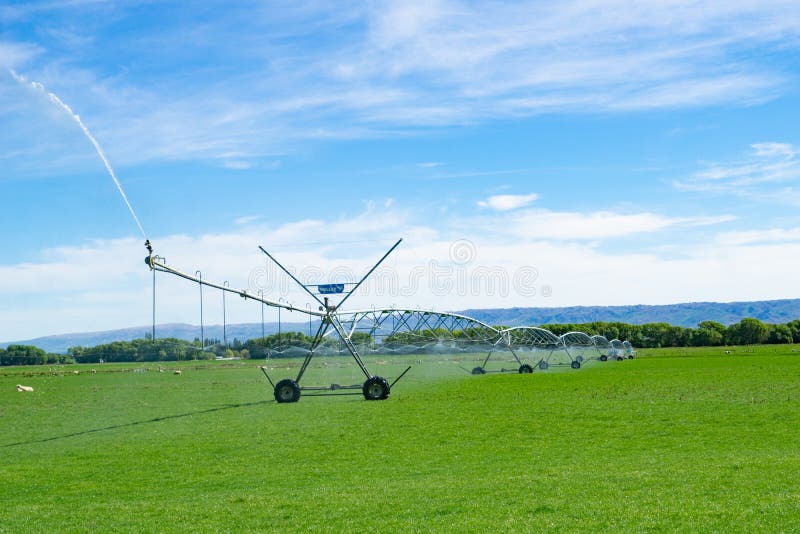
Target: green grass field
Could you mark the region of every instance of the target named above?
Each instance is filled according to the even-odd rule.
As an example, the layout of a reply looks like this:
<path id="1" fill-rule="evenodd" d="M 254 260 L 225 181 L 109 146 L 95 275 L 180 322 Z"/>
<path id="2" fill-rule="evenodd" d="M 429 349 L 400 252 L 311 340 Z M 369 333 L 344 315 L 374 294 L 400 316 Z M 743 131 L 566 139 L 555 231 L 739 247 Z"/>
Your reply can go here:
<path id="1" fill-rule="evenodd" d="M 0 531 L 372 531 L 529 531 L 560 530 L 776 532 L 800 530 L 800 358 L 794 347 L 764 347 L 727 354 L 721 349 L 643 351 L 635 361 L 594 363 L 579 371 L 471 376 L 460 370 L 473 362 L 453 362 L 444 357 L 423 358 L 384 402 L 366 402 L 361 397 L 303 398 L 295 405 L 277 405 L 256 362 L 170 365 L 165 372 L 114 372 L 137 366 L 93 366 L 0 370 Z M 388 376 L 404 368 L 406 357 L 385 364 Z M 15 384 L 34 386 L 35 393 L 17 393 Z M 169 370 L 183 368 L 181 377 Z"/>

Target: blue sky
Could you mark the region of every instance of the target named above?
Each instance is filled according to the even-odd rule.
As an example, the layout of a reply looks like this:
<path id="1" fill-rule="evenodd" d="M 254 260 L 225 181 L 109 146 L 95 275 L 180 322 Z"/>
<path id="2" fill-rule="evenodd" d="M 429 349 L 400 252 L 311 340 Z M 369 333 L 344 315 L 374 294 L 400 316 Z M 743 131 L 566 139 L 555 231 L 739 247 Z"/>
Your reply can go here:
<path id="1" fill-rule="evenodd" d="M 388 265 L 396 287 L 389 292 L 373 286 L 353 300 L 354 306 L 418 306 L 452 310 L 480 307 L 591 305 L 797 298 L 791 282 L 800 249 L 800 140 L 797 135 L 800 5 L 795 2 L 596 1 L 534 2 L 212 2 L 201 3 L 72 1 L 4 2 L 0 8 L 0 224 L 5 249 L 0 264 L 0 340 L 146 324 L 149 319 L 150 276 L 142 262 L 142 239 L 100 159 L 74 119 L 47 97 L 51 91 L 77 113 L 105 151 L 158 253 L 176 267 L 304 305 L 307 299 L 273 276 L 261 279 L 265 265 L 256 245 L 265 245 L 309 278 L 323 272 L 352 277 L 400 236 L 407 240 Z M 196 288 L 163 278 L 159 321 L 197 322 Z M 233 321 L 258 321 L 259 308 L 237 301 L 228 312 Z M 208 304 L 207 322 L 221 321 L 221 307 Z M 467 263 L 452 254 L 467 247 Z"/>

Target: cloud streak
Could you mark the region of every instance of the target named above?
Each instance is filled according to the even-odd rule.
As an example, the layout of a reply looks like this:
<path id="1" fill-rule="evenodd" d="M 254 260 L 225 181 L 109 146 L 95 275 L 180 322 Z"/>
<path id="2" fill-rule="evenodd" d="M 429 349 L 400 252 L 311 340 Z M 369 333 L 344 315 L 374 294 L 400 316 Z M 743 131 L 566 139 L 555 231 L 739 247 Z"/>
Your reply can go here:
<path id="1" fill-rule="evenodd" d="M 678 1 L 629 3 L 616 0 L 570 0 L 554 6 L 543 2 L 481 3 L 451 1 L 353 3 L 336 9 L 317 2 L 299 9 L 284 5 L 226 7 L 211 23 L 203 14 L 164 19 L 156 28 L 140 30 L 123 43 L 114 40 L 115 65 L 127 58 L 138 58 L 137 65 L 123 76 L 102 67 L 106 58 L 99 55 L 113 38 L 113 31 L 98 21 L 89 37 L 95 45 L 61 58 L 57 43 L 0 43 L 0 50 L 12 66 L 29 65 L 29 74 L 62 94 L 90 119 L 115 161 L 130 162 L 171 159 L 216 158 L 229 151 L 243 154 L 229 166 L 288 150 L 297 141 L 415 135 L 416 130 L 557 112 L 579 113 L 622 112 L 728 104 L 752 104 L 781 94 L 789 78 L 779 67 L 746 59 L 756 51 L 795 51 L 800 37 L 800 5 L 780 0 L 768 4 L 746 1 L 695 4 Z M 109 20 L 132 23 L 157 7 L 146 4 L 137 9 L 91 2 L 50 10 L 66 26 L 84 19 L 88 11 L 103 10 Z M 221 75 L 209 84 L 208 68 Z M 16 19 L 34 16 L 20 9 Z"/>
<path id="2" fill-rule="evenodd" d="M 680 191 L 704 193 L 720 195 L 731 195 L 755 200 L 795 205 L 800 205 L 800 191 L 796 188 L 800 180 L 800 149 L 789 143 L 777 142 L 752 143 L 749 154 L 737 161 L 706 163 L 703 168 L 685 179 L 673 181 L 673 186 Z"/>
<path id="3" fill-rule="evenodd" d="M 5 69 L 15 69 L 27 63 L 43 51 L 40 47 L 29 43 L 20 43 L 0 41 L 0 68 Z"/>
<path id="4" fill-rule="evenodd" d="M 521 195 L 499 195 L 491 196 L 485 200 L 477 202 L 479 207 L 488 208 L 498 211 L 508 211 L 518 209 L 529 205 L 538 199 L 539 195 L 531 193 L 533 194 Z"/>

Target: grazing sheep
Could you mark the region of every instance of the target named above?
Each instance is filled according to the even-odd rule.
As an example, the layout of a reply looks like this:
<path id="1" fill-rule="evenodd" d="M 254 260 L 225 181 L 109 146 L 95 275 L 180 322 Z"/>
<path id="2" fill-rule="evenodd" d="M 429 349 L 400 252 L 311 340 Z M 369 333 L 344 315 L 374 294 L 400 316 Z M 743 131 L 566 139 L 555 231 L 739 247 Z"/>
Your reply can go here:
<path id="1" fill-rule="evenodd" d="M 80 374 L 79 371 L 75 370 L 77 371 L 73 371 L 74 376 L 75 375 L 79 375 Z"/>
<path id="2" fill-rule="evenodd" d="M 726 356 L 727 355 L 729 355 L 732 353 L 730 352 L 732 351 L 729 350 L 725 351 Z"/>
<path id="3" fill-rule="evenodd" d="M 174 370 L 174 375 L 181 375 L 182 373 L 182 371 L 180 370 L 176 370 L 175 372 Z"/>
<path id="4" fill-rule="evenodd" d="M 91 372 L 92 374 L 96 374 L 97 372 L 97 370 L 96 369 L 92 369 Z"/>
<path id="5" fill-rule="evenodd" d="M 32 387 L 20 385 L 16 385 L 16 388 L 18 392 L 33 392 L 34 390 Z"/>

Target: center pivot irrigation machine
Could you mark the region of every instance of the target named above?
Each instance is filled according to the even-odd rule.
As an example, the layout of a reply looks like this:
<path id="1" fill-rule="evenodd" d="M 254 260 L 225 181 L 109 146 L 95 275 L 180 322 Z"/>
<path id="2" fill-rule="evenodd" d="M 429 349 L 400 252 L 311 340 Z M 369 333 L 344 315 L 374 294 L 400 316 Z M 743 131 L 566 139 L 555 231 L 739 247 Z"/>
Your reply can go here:
<path id="1" fill-rule="evenodd" d="M 384 400 L 388 398 L 392 387 L 412 368 L 409 367 L 390 384 L 386 378 L 373 374 L 369 371 L 351 338 L 352 332 L 348 333 L 340 319 L 338 310 L 363 284 L 401 243 L 400 238 L 367 273 L 358 283 L 346 283 L 315 285 L 304 284 L 262 247 L 258 247 L 262 252 L 319 304 L 318 310 L 296 308 L 290 304 L 269 300 L 260 295 L 253 295 L 244 290 L 234 290 L 226 285 L 216 284 L 182 272 L 167 266 L 162 258 L 154 254 L 150 242 L 145 243 L 149 253 L 145 260 L 152 270 L 172 274 L 196 283 L 238 295 L 245 299 L 251 299 L 272 307 L 304 313 L 319 319 L 319 326 L 296 378 L 281 380 L 274 384 L 265 367 L 260 368 L 273 388 L 276 401 L 280 403 L 290 403 L 297 402 L 304 391 L 309 391 L 317 394 L 332 393 L 342 390 L 360 390 L 366 400 Z M 301 386 L 301 381 L 318 348 L 332 330 L 337 334 L 366 378 L 364 383 L 355 385 Z M 337 304 L 331 303 L 332 295 L 343 295 Z"/>
<path id="2" fill-rule="evenodd" d="M 302 362 L 295 377 L 273 381 L 266 365 L 260 368 L 273 390 L 278 403 L 296 403 L 301 396 L 360 395 L 370 401 L 387 399 L 393 386 L 409 372 L 412 366 L 396 368 L 398 376 L 392 381 L 370 372 L 362 355 L 407 355 L 430 354 L 478 356 L 480 365 L 471 369 L 460 367 L 473 375 L 510 372 L 528 374 L 553 367 L 566 367 L 578 369 L 591 360 L 622 359 L 623 353 L 633 357 L 633 346 L 615 339 L 611 343 L 603 336 L 590 337 L 582 332 L 568 332 L 560 337 L 543 328 L 528 326 L 508 328 L 499 328 L 460 314 L 423 310 L 396 309 L 392 308 L 348 311 L 340 309 L 401 243 L 400 238 L 358 282 L 304 284 L 263 247 L 258 247 L 270 260 L 319 305 L 318 309 L 297 307 L 280 299 L 276 301 L 264 297 L 261 291 L 255 294 L 203 279 L 198 270 L 194 276 L 168 266 L 165 259 L 155 254 L 149 240 L 145 244 L 149 253 L 145 260 L 151 271 L 171 274 L 200 285 L 220 290 L 224 294 L 235 294 L 262 304 L 262 329 L 263 325 L 263 306 L 306 314 L 309 318 L 309 344 L 302 349 Z M 329 355 L 336 340 L 330 337 L 334 332 L 343 347 L 338 353 L 350 355 L 365 379 L 363 383 L 348 385 L 306 385 L 302 383 L 315 356 Z M 276 354 L 283 357 L 295 353 L 296 347 Z M 319 322 L 315 335 L 311 336 L 312 320 Z"/>

